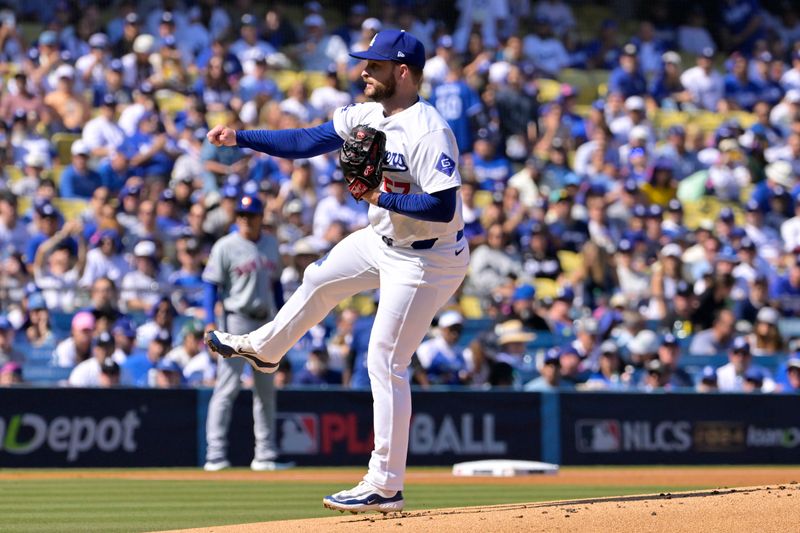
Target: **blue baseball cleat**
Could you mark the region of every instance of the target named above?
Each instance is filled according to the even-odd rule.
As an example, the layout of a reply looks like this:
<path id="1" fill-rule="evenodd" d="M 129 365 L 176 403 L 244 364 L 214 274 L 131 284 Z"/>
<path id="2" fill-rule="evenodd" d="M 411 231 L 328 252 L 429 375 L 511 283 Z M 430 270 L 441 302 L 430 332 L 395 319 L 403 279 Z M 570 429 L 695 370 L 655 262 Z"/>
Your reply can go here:
<path id="1" fill-rule="evenodd" d="M 354 514 L 362 512 L 374 511 L 382 513 L 398 512 L 403 510 L 404 502 L 402 491 L 397 491 L 393 493 L 378 489 L 363 480 L 355 487 L 323 498 L 323 507 L 333 510 L 337 510 L 341 512 L 348 511 Z"/>
<path id="2" fill-rule="evenodd" d="M 237 357 L 241 357 L 248 361 L 254 370 L 263 373 L 274 373 L 278 367 L 278 363 L 271 363 L 263 361 L 258 357 L 256 352 L 252 347 L 246 335 L 235 335 L 215 330 L 206 333 L 205 338 L 205 343 L 210 350 L 218 354 L 224 358 Z"/>

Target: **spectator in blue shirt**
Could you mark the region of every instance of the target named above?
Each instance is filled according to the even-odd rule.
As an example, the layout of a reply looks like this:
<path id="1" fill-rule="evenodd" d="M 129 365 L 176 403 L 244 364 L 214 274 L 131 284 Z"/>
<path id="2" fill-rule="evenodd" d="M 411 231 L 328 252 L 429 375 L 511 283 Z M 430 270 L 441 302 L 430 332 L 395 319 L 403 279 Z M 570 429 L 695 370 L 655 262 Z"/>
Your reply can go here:
<path id="1" fill-rule="evenodd" d="M 622 94 L 626 98 L 633 96 L 643 96 L 647 91 L 647 82 L 640 69 L 637 56 L 638 52 L 637 46 L 632 43 L 628 43 L 623 47 L 618 66 L 613 71 L 609 77 L 608 86 L 608 91 Z"/>
<path id="2" fill-rule="evenodd" d="M 319 386 L 330 385 L 342 385 L 342 373 L 328 367 L 329 357 L 327 349 L 323 341 L 313 343 L 304 366 L 294 374 L 293 383 L 297 385 Z"/>
<path id="3" fill-rule="evenodd" d="M 102 185 L 102 179 L 98 173 L 88 168 L 88 162 L 90 151 L 82 140 L 76 140 L 72 145 L 71 149 L 72 159 L 72 164 L 66 167 L 61 175 L 60 184 L 60 196 L 64 198 L 77 198 L 90 199 L 95 189 Z"/>
<path id="4" fill-rule="evenodd" d="M 148 344 L 146 352 L 135 353 L 127 358 L 121 365 L 121 383 L 124 385 L 138 387 L 146 387 L 154 385 L 155 381 L 154 376 L 151 379 L 151 371 L 155 368 L 172 346 L 172 340 L 169 333 L 163 330 L 158 332 L 154 339 Z"/>
<path id="5" fill-rule="evenodd" d="M 478 133 L 474 146 L 473 164 L 475 176 L 481 190 L 496 191 L 503 191 L 509 178 L 513 172 L 510 161 L 505 157 L 497 153 L 497 139 L 488 129 L 482 128 Z"/>
<path id="6" fill-rule="evenodd" d="M 722 0 L 719 13 L 722 25 L 721 31 L 723 46 L 727 51 L 738 51 L 746 55 L 750 54 L 756 41 L 764 37 L 763 21 L 760 13 L 761 7 L 758 0 Z"/>
<path id="7" fill-rule="evenodd" d="M 736 53 L 732 56 L 733 64 L 731 68 L 731 72 L 726 76 L 724 81 L 725 95 L 729 105 L 734 109 L 752 111 L 753 107 L 758 100 L 761 88 L 755 82 L 750 79 L 748 72 L 748 61 L 742 54 Z"/>
<path id="8" fill-rule="evenodd" d="M 159 177 L 165 181 L 171 172 L 175 159 L 179 154 L 175 141 L 164 131 L 164 127 L 156 113 L 146 112 L 139 121 L 137 132 L 125 140 L 120 150 L 129 160 L 131 172 L 135 175 L 145 177 Z"/>
<path id="9" fill-rule="evenodd" d="M 430 101 L 448 123 L 454 132 L 460 154 L 472 153 L 476 117 L 480 112 L 482 108 L 480 97 L 466 82 L 463 76 L 463 70 L 457 61 L 451 61 L 446 81 L 433 89 L 430 97 Z"/>

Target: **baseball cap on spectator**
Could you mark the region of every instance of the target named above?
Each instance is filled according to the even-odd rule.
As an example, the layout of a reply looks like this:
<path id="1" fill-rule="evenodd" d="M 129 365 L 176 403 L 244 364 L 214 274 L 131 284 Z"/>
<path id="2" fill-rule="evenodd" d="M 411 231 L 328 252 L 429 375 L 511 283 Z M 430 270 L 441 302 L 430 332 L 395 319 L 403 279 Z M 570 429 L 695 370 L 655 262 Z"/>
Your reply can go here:
<path id="1" fill-rule="evenodd" d="M 75 73 L 75 69 L 71 65 L 65 64 L 61 64 L 55 71 L 55 77 L 58 79 L 66 78 L 71 80 L 74 79 Z"/>
<path id="2" fill-rule="evenodd" d="M 57 44 L 58 39 L 57 35 L 54 31 L 50 30 L 46 30 L 39 35 L 38 42 L 39 45 L 49 46 L 53 46 Z"/>
<path id="3" fill-rule="evenodd" d="M 202 335 L 204 332 L 204 328 L 203 323 L 198 319 L 194 318 L 186 321 L 183 325 L 181 329 L 181 333 L 183 336 L 190 335 Z"/>
<path id="4" fill-rule="evenodd" d="M 601 112 L 605 110 L 605 101 L 602 99 L 596 99 L 591 105 L 593 109 L 597 111 L 601 111 Z"/>
<path id="5" fill-rule="evenodd" d="M 174 48 L 177 46 L 177 42 L 175 36 L 171 35 L 168 35 L 163 38 L 163 43 L 165 47 L 170 48 Z"/>
<path id="6" fill-rule="evenodd" d="M 720 220 L 726 223 L 733 223 L 735 219 L 735 215 L 733 210 L 729 207 L 725 207 L 720 210 L 719 215 Z"/>
<path id="7" fill-rule="evenodd" d="M 222 197 L 228 199 L 235 199 L 239 197 L 239 193 L 238 188 L 232 185 L 228 185 L 222 188 Z"/>
<path id="8" fill-rule="evenodd" d="M 115 343 L 113 337 L 106 331 L 102 331 L 92 339 L 93 346 L 109 347 L 113 347 Z"/>
<path id="9" fill-rule="evenodd" d="M 170 11 L 164 11 L 161 16 L 160 21 L 160 23 L 169 24 L 174 24 L 174 16 L 172 12 Z"/>
<path id="10" fill-rule="evenodd" d="M 253 15 L 249 13 L 244 13 L 241 17 L 240 21 L 242 26 L 255 26 L 256 24 L 256 19 Z"/>
<path id="11" fill-rule="evenodd" d="M 712 365 L 706 365 L 701 372 L 701 382 L 707 384 L 717 384 L 717 376 L 716 371 Z"/>
<path id="12" fill-rule="evenodd" d="M 155 370 L 163 372 L 172 372 L 182 374 L 182 370 L 179 364 L 171 359 L 165 357 L 160 360 L 155 366 Z"/>
<path id="13" fill-rule="evenodd" d="M 601 355 L 617 355 L 619 351 L 619 347 L 618 347 L 617 343 L 612 340 L 605 340 L 600 346 L 600 351 Z"/>
<path id="14" fill-rule="evenodd" d="M 159 330 L 155 337 L 154 336 L 153 342 L 157 342 L 167 346 L 171 346 L 172 340 L 170 333 L 168 331 L 161 329 L 163 330 Z"/>
<path id="15" fill-rule="evenodd" d="M 662 61 L 666 64 L 674 64 L 680 66 L 681 64 L 681 57 L 677 52 L 673 51 L 666 51 L 662 56 Z"/>
<path id="16" fill-rule="evenodd" d="M 464 320 L 462 315 L 456 311 L 445 311 L 439 318 L 438 323 L 438 327 L 443 328 L 448 328 L 457 325 L 463 325 Z"/>
<path id="17" fill-rule="evenodd" d="M 392 29 L 379 31 L 373 39 L 367 51 L 349 53 L 351 57 L 364 60 L 393 61 L 410 65 L 422 69 L 425 64 L 425 50 L 423 44 L 412 35 L 404 31 Z"/>
<path id="18" fill-rule="evenodd" d="M 640 96 L 635 95 L 628 97 L 625 101 L 625 109 L 629 111 L 645 111 L 645 104 L 644 99 Z"/>
<path id="19" fill-rule="evenodd" d="M 363 21 L 361 26 L 362 30 L 370 30 L 378 32 L 382 30 L 382 24 L 380 20 L 371 16 Z"/>
<path id="20" fill-rule="evenodd" d="M 259 183 L 253 180 L 249 180 L 243 185 L 242 190 L 243 194 L 247 196 L 257 195 L 259 191 Z"/>
<path id="21" fill-rule="evenodd" d="M 755 243 L 750 237 L 746 236 L 741 239 L 739 246 L 739 250 L 755 250 L 756 248 Z"/>
<path id="22" fill-rule="evenodd" d="M 555 300 L 565 301 L 570 303 L 574 300 L 575 296 L 574 290 L 568 286 L 563 286 L 558 289 L 556 295 Z"/>
<path id="23" fill-rule="evenodd" d="M 628 137 L 629 140 L 648 140 L 649 136 L 648 130 L 645 126 L 637 125 L 632 128 L 629 132 Z"/>
<path id="24" fill-rule="evenodd" d="M 49 202 L 45 202 L 36 208 L 37 214 L 41 217 L 58 218 L 60 214 L 58 210 Z"/>
<path id="25" fill-rule="evenodd" d="M 760 368 L 756 367 L 750 367 L 745 371 L 744 376 L 744 380 L 755 384 L 761 386 L 763 383 L 765 377 L 763 372 Z"/>
<path id="26" fill-rule="evenodd" d="M 788 359 L 787 364 L 787 369 L 796 369 L 800 370 L 800 356 L 797 355 L 799 354 L 795 354 L 790 358 Z"/>
<path id="27" fill-rule="evenodd" d="M 536 292 L 535 287 L 529 284 L 524 284 L 515 288 L 515 289 L 512 295 L 512 302 L 527 300 L 532 300 L 535 296 Z"/>
<path id="28" fill-rule="evenodd" d="M 112 107 L 116 107 L 117 103 L 118 103 L 116 99 L 113 94 L 107 94 L 103 96 L 102 100 L 102 104 L 103 106 Z"/>
<path id="29" fill-rule="evenodd" d="M 129 318 L 125 317 L 120 317 L 116 322 L 113 327 L 112 332 L 114 334 L 121 334 L 128 338 L 136 338 L 136 331 L 135 327 L 133 323 Z"/>
<path id="30" fill-rule="evenodd" d="M 162 191 L 159 197 L 159 201 L 166 202 L 176 202 L 175 192 L 171 189 L 167 188 Z"/>
<path id="31" fill-rule="evenodd" d="M 46 160 L 44 154 L 38 151 L 29 151 L 25 156 L 23 160 L 25 166 L 37 168 L 44 168 L 46 164 Z"/>
<path id="32" fill-rule="evenodd" d="M 668 212 L 672 212 L 674 213 L 683 211 L 683 209 L 681 201 L 675 198 L 673 198 L 668 202 L 667 209 Z"/>
<path id="33" fill-rule="evenodd" d="M 773 325 L 777 325 L 779 320 L 780 316 L 779 312 L 775 309 L 770 307 L 762 307 L 758 312 L 756 319 L 757 322 L 762 322 Z"/>
<path id="34" fill-rule="evenodd" d="M 88 43 L 91 48 L 105 48 L 109 45 L 108 37 L 103 33 L 96 33 L 91 35 L 89 39 Z"/>
<path id="35" fill-rule="evenodd" d="M 757 200 L 753 199 L 749 200 L 748 200 L 744 206 L 745 211 L 748 212 L 760 212 L 760 206 Z"/>
<path id="36" fill-rule="evenodd" d="M 701 50 L 700 57 L 707 59 L 712 59 L 714 56 L 715 52 L 713 48 L 711 47 L 705 47 Z"/>
<path id="37" fill-rule="evenodd" d="M 623 46 L 622 51 L 622 55 L 627 56 L 636 56 L 638 53 L 638 47 L 633 43 L 628 43 Z"/>
<path id="38" fill-rule="evenodd" d="M 740 261 L 738 256 L 734 250 L 729 246 L 724 246 L 718 253 L 716 258 L 717 262 L 737 263 Z"/>
<path id="39" fill-rule="evenodd" d="M 307 237 L 298 239 L 291 247 L 290 255 L 295 256 L 305 255 L 314 256 L 318 256 L 320 253 L 318 247 L 314 243 L 311 238 Z"/>
<path id="40" fill-rule="evenodd" d="M 650 218 L 661 218 L 663 215 L 663 208 L 657 204 L 653 204 L 648 207 L 647 216 Z"/>
<path id="41" fill-rule="evenodd" d="M 731 352 L 738 353 L 743 353 L 750 354 L 750 345 L 745 337 L 740 336 L 735 338 L 732 344 L 731 348 Z"/>
<path id="42" fill-rule="evenodd" d="M 72 155 L 75 156 L 81 155 L 82 156 L 87 156 L 91 153 L 86 143 L 82 139 L 78 139 L 73 142 L 70 150 Z"/>
<path id="43" fill-rule="evenodd" d="M 73 330 L 83 331 L 94 330 L 95 326 L 95 317 L 91 312 L 87 311 L 80 311 L 74 315 L 70 325 Z"/>
<path id="44" fill-rule="evenodd" d="M 264 206 L 258 196 L 252 195 L 243 196 L 238 202 L 235 210 L 236 214 L 257 215 L 263 215 Z"/>
<path id="45" fill-rule="evenodd" d="M 120 197 L 122 198 L 128 196 L 136 196 L 138 197 L 141 192 L 141 188 L 137 185 L 127 185 L 122 187 L 120 191 Z"/>
<path id="46" fill-rule="evenodd" d="M 109 69 L 114 72 L 122 72 L 124 68 L 122 61 L 119 59 L 115 58 L 110 61 L 109 65 Z"/>
<path id="47" fill-rule="evenodd" d="M 501 325 L 502 332 L 498 338 L 498 345 L 502 346 L 513 343 L 526 343 L 530 342 L 536 338 L 535 334 L 523 330 L 522 325 L 518 320 L 509 320 Z"/>
<path id="48" fill-rule="evenodd" d="M 101 373 L 110 376 L 114 376 L 119 375 L 121 370 L 119 365 L 110 357 L 106 357 L 103 361 L 100 366 L 101 366 Z"/>
<path id="49" fill-rule="evenodd" d="M 9 320 L 6 315 L 0 315 L 0 331 L 8 331 L 14 328 L 13 327 L 13 326 Z"/>
<path id="50" fill-rule="evenodd" d="M 147 54 L 152 53 L 155 42 L 155 40 L 153 36 L 149 34 L 141 34 L 134 39 L 133 46 L 133 51 L 138 54 Z"/>
<path id="51" fill-rule="evenodd" d="M 641 330 L 628 344 L 628 348 L 631 353 L 637 355 L 642 355 L 655 354 L 658 350 L 660 343 L 659 339 L 656 333 L 650 330 Z"/>
<path id="52" fill-rule="evenodd" d="M 792 166 L 789 162 L 781 160 L 769 164 L 765 168 L 765 173 L 768 179 L 784 187 L 789 188 L 793 187 L 794 183 Z"/>
<path id="53" fill-rule="evenodd" d="M 41 292 L 35 292 L 28 296 L 28 310 L 43 310 L 47 309 L 46 300 Z"/>
<path id="54" fill-rule="evenodd" d="M 144 81 L 139 85 L 138 90 L 141 94 L 146 95 L 150 95 L 154 94 L 155 89 L 153 85 L 149 82 L 148 81 Z"/>
<path id="55" fill-rule="evenodd" d="M 132 13 L 128 13 L 125 17 L 125 23 L 129 24 L 134 25 L 138 24 L 140 20 L 138 14 L 134 12 L 130 12 Z"/>
<path id="56" fill-rule="evenodd" d="M 561 352 L 560 348 L 556 347 L 552 347 L 546 351 L 544 356 L 543 363 L 546 364 L 560 364 L 560 360 Z"/>
<path id="57" fill-rule="evenodd" d="M 154 242 L 150 240 L 142 240 L 135 245 L 134 250 L 134 256 L 137 257 L 153 258 L 156 253 L 156 246 Z"/>
<path id="58" fill-rule="evenodd" d="M 633 208 L 631 213 L 634 218 L 646 218 L 648 214 L 648 207 L 643 204 L 634 204 Z"/>
<path id="59" fill-rule="evenodd" d="M 297 199 L 294 199 L 287 203 L 283 210 L 285 215 L 297 214 L 302 213 L 303 209 L 303 205 L 301 200 Z"/>
<path id="60" fill-rule="evenodd" d="M 633 247 L 633 245 L 631 241 L 627 239 L 621 239 L 618 244 L 617 249 L 617 251 L 624 253 L 627 253 L 632 251 Z"/>
<path id="61" fill-rule="evenodd" d="M 320 14 L 316 13 L 312 13 L 304 19 L 303 24 L 306 27 L 325 27 L 325 20 Z"/>
<path id="62" fill-rule="evenodd" d="M 633 194 L 639 191 L 639 183 L 633 178 L 625 180 L 623 188 L 627 193 Z"/>
<path id="63" fill-rule="evenodd" d="M 671 257 L 680 258 L 683 252 L 679 244 L 671 243 L 663 247 L 660 254 L 664 257 Z"/>
<path id="64" fill-rule="evenodd" d="M 646 365 L 646 369 L 648 373 L 663 374 L 667 370 L 664 364 L 658 359 L 653 359 L 655 360 L 648 361 Z"/>
<path id="65" fill-rule="evenodd" d="M 784 99 L 785 99 L 787 103 L 796 104 L 800 103 L 800 89 L 791 89 L 786 92 Z"/>

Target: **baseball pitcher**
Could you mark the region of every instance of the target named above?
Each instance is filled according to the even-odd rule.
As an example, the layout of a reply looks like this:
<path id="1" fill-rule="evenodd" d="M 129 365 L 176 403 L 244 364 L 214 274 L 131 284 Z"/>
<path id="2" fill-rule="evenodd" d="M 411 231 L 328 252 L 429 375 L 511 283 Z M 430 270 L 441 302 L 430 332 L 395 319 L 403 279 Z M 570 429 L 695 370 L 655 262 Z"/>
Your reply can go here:
<path id="1" fill-rule="evenodd" d="M 242 336 L 214 330 L 206 335 L 208 346 L 223 357 L 243 357 L 259 372 L 273 372 L 281 358 L 307 330 L 322 320 L 339 301 L 364 290 L 380 288 L 381 296 L 370 338 L 367 361 L 374 403 L 374 446 L 367 473 L 356 487 L 324 497 L 323 504 L 330 509 L 355 512 L 375 510 L 383 513 L 402 510 L 411 403 L 406 369 L 438 309 L 449 300 L 465 277 L 470 255 L 463 235 L 457 143 L 450 128 L 434 107 L 417 96 L 426 56 L 423 45 L 413 36 L 401 30 L 385 30 L 376 35 L 367 51 L 350 54 L 365 61 L 362 76 L 369 102 L 336 109 L 333 120 L 314 128 L 274 131 L 237 131 L 220 125 L 207 134 L 212 144 L 245 147 L 288 158 L 310 157 L 341 149 L 340 161 L 352 195 L 369 203 L 370 226 L 353 233 L 333 248 L 329 254 L 306 269 L 302 284 L 270 322 Z"/>

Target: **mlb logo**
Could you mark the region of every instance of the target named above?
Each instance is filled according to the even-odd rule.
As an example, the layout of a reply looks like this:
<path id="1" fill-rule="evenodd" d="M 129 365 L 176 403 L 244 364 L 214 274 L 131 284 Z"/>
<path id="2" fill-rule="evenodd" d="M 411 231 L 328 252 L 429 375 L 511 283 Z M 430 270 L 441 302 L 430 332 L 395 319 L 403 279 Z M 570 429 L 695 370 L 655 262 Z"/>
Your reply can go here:
<path id="1" fill-rule="evenodd" d="M 310 455 L 318 453 L 319 447 L 319 421 L 317 415 L 309 413 L 278 413 L 276 423 L 276 440 L 280 454 L 289 455 Z"/>
<path id="2" fill-rule="evenodd" d="M 621 429 L 618 420 L 578 420 L 575 425 L 576 445 L 578 451 L 584 453 L 612 453 L 621 451 Z"/>

